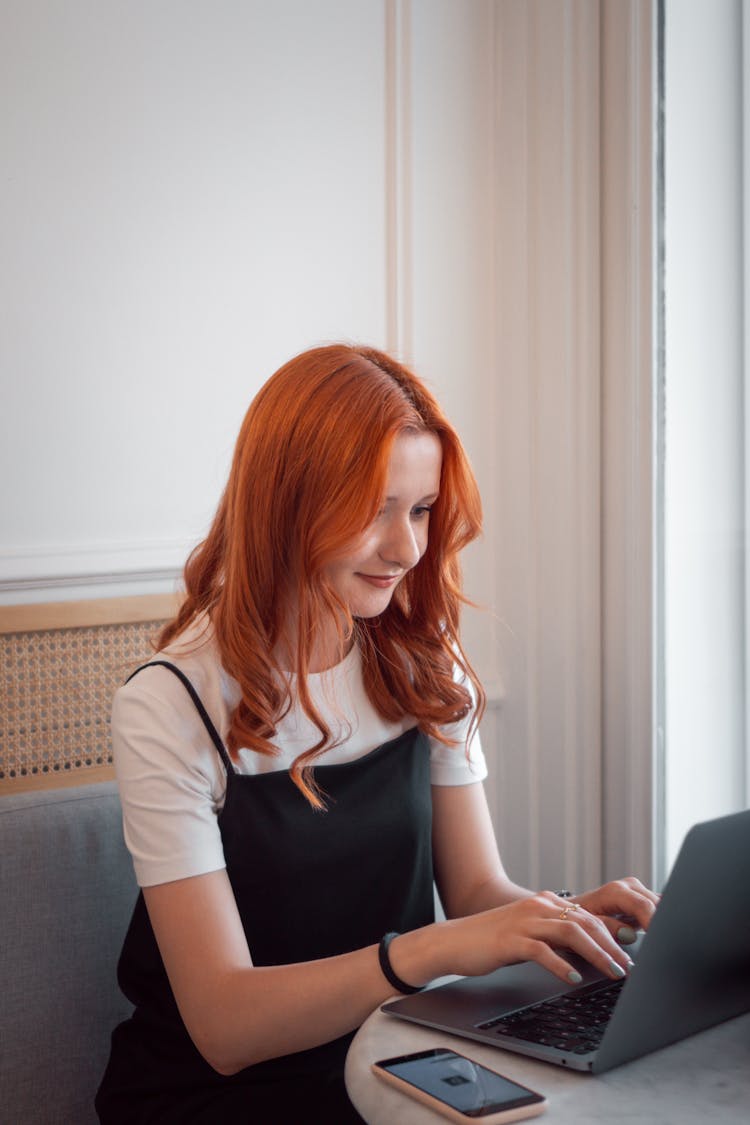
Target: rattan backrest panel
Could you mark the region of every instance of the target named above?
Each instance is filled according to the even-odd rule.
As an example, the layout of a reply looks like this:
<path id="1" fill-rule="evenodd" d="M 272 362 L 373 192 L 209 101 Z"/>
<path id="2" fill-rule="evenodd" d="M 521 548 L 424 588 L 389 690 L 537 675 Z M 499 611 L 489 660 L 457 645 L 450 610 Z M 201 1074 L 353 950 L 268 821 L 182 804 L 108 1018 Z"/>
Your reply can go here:
<path id="1" fill-rule="evenodd" d="M 152 640 L 164 618 L 140 621 L 0 633 L 0 792 L 78 784 L 113 776 L 110 740 L 110 712 L 113 693 L 133 669 L 153 655 Z"/>

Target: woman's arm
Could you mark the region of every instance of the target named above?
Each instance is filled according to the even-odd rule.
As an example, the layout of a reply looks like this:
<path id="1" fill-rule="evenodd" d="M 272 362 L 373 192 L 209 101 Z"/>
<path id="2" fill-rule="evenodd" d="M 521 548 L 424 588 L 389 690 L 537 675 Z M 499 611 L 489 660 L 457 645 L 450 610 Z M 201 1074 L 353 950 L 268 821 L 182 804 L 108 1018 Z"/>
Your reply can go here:
<path id="1" fill-rule="evenodd" d="M 463 917 L 529 897 L 533 892 L 512 882 L 505 870 L 501 861 L 482 782 L 465 785 L 432 785 L 433 826 L 433 857 L 436 883 L 447 918 Z"/>
<path id="2" fill-rule="evenodd" d="M 180 1013 L 194 1044 L 211 1066 L 226 1075 L 263 1060 L 319 1045 L 355 1029 L 392 991 L 379 969 L 377 946 L 318 961 L 273 967 L 254 967 L 226 870 L 143 889 L 143 893 L 151 922 Z"/>
<path id="3" fill-rule="evenodd" d="M 254 967 L 225 870 L 145 888 L 144 898 L 180 1013 L 198 1050 L 215 1069 L 225 1075 L 266 1059 L 316 1046 L 354 1029 L 393 992 L 380 970 L 377 945 L 318 961 L 270 967 Z M 480 786 L 473 785 L 438 792 L 435 807 L 435 856 L 440 888 L 450 919 L 398 936 L 389 947 L 392 966 L 401 979 L 418 986 L 445 974 L 477 975 L 520 960 L 535 960 L 565 982 L 573 968 L 558 949 L 572 949 L 612 977 L 620 976 L 630 961 L 602 922 L 585 908 L 561 916 L 567 903 L 548 891 L 537 895 L 512 883 L 501 866 Z"/>

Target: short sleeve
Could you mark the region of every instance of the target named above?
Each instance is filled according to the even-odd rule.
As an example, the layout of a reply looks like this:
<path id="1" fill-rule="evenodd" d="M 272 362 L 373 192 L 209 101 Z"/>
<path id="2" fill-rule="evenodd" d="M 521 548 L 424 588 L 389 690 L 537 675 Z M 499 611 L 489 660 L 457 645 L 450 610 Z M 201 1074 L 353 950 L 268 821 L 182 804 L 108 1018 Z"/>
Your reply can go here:
<path id="1" fill-rule="evenodd" d="M 430 759 L 432 784 L 449 786 L 454 785 L 465 785 L 484 780 L 489 775 L 478 732 L 471 740 L 469 754 L 467 758 L 465 741 L 453 746 L 445 745 L 434 739 L 430 740 L 431 750 Z"/>
<path id="2" fill-rule="evenodd" d="M 211 872 L 226 867 L 216 812 L 226 784 L 221 764 L 200 718 L 182 684 L 167 669 L 153 668 L 141 673 L 115 694 L 112 715 L 113 754 L 123 813 L 124 837 L 133 859 L 138 885 L 150 886 Z"/>
<path id="3" fill-rule="evenodd" d="M 488 770 L 480 739 L 479 733 L 472 724 L 473 710 L 464 718 L 441 729 L 454 745 L 444 744 L 436 739 L 430 739 L 431 753 L 431 782 L 436 785 L 465 785 L 484 780 L 488 775 Z M 464 684 L 470 691 L 474 701 L 474 694 L 471 683 L 456 666 L 454 675 L 456 680 Z"/>

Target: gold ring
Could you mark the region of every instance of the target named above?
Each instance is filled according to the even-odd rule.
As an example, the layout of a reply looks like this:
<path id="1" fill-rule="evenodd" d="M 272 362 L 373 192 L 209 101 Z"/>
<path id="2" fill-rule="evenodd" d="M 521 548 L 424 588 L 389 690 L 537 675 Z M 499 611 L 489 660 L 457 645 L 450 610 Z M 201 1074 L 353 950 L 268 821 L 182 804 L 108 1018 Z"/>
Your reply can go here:
<path id="1" fill-rule="evenodd" d="M 566 920 L 569 912 L 578 910 L 578 904 L 574 903 L 565 906 L 558 917 L 562 920 Z"/>

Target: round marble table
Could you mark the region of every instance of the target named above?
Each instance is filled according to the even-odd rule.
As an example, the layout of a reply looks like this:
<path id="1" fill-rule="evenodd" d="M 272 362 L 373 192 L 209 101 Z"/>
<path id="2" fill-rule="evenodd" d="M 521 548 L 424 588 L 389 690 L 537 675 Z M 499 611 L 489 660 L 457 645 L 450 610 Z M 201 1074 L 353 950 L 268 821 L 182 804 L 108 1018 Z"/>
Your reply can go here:
<path id="1" fill-rule="evenodd" d="M 374 1060 L 437 1046 L 448 1046 L 547 1096 L 550 1105 L 541 1120 L 579 1125 L 635 1125 L 746 1125 L 750 1120 L 750 1013 L 599 1076 L 575 1073 L 466 1039 L 462 1039 L 401 1021 L 377 1011 L 363 1024 L 350 1047 L 346 1067 L 346 1082 L 350 1098 L 369 1125 L 439 1125 L 447 1119 L 385 1084 L 369 1070 Z"/>

